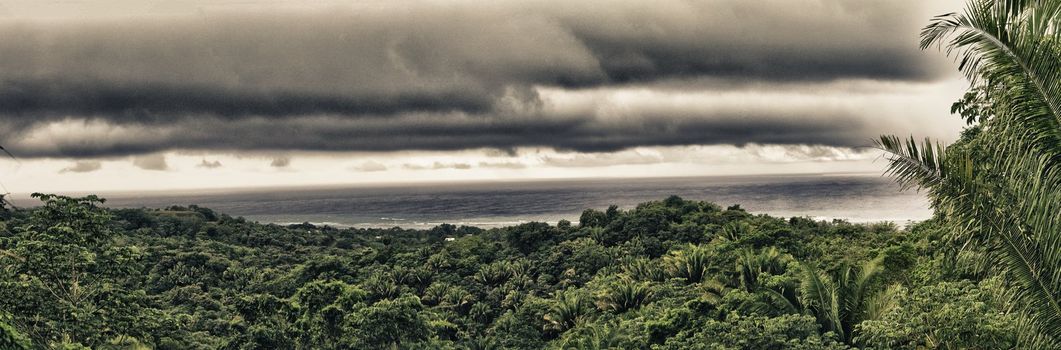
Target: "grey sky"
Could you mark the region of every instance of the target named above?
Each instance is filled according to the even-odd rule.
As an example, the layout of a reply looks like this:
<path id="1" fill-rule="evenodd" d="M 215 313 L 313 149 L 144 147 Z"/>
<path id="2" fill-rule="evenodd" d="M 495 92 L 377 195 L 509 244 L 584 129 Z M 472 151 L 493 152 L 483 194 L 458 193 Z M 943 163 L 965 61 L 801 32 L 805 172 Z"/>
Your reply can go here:
<path id="1" fill-rule="evenodd" d="M 620 122 L 590 106 L 579 109 L 545 107 L 538 87 L 575 91 L 685 81 L 689 90 L 716 91 L 734 82 L 790 85 L 810 90 L 834 81 L 927 82 L 947 76 L 939 59 L 916 50 L 916 33 L 924 12 L 919 1 L 717 1 L 593 2 L 472 3 L 398 2 L 323 9 L 200 10 L 190 13 L 48 19 L 12 16 L 0 23 L 0 82 L 1 135 L 11 149 L 26 157 L 88 157 L 136 154 L 177 149 L 386 151 L 538 146 L 593 152 L 618 150 L 636 146 L 757 143 L 856 146 L 876 132 L 857 108 L 766 101 L 759 106 L 667 106 L 634 111 Z M 54 138 L 54 145 L 27 145 L 22 138 L 41 126 L 66 120 L 88 120 L 107 133 L 123 127 L 122 137 L 88 143 L 84 139 L 109 137 L 82 133 L 77 139 Z"/>
<path id="2" fill-rule="evenodd" d="M 512 157 L 495 161 L 472 159 L 429 160 L 419 164 L 363 159 L 343 167 L 369 173 L 422 169 L 514 171 L 535 166 L 569 167 L 575 161 L 587 164 L 642 164 L 645 158 L 613 155 L 626 150 L 659 147 L 776 145 L 793 149 L 819 148 L 853 154 L 882 131 L 951 138 L 958 124 L 946 116 L 946 107 L 961 89 L 952 65 L 938 53 L 917 50 L 917 32 L 931 15 L 959 8 L 958 1 L 794 0 L 524 1 L 321 1 L 310 4 L 294 1 L 43 1 L 0 0 L 0 143 L 23 159 L 64 159 L 67 176 L 100 173 L 100 161 L 128 160 L 141 169 L 176 172 L 163 154 L 193 154 L 195 171 L 222 171 L 238 159 L 259 158 L 266 164 L 296 172 L 300 164 L 289 157 L 307 152 L 341 160 L 353 153 L 391 160 L 397 152 L 494 152 Z M 517 149 L 576 153 L 575 158 L 544 158 L 536 165 L 521 161 Z M 799 152 L 788 152 L 793 159 L 818 159 Z"/>

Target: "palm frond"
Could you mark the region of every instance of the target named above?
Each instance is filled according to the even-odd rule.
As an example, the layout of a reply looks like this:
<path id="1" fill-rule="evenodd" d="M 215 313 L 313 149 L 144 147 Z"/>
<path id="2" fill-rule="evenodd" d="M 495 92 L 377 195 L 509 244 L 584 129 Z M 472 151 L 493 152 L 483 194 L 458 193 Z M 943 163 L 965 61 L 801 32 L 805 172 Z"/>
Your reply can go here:
<path id="1" fill-rule="evenodd" d="M 945 148 L 940 144 L 933 145 L 931 141 L 926 139 L 919 146 L 912 136 L 905 142 L 892 135 L 882 135 L 876 142 L 876 147 L 881 150 L 887 152 L 889 163 L 887 174 L 894 176 L 903 189 L 916 188 L 934 188 L 943 181 L 943 174 L 946 169 L 944 164 Z"/>
<path id="2" fill-rule="evenodd" d="M 879 320 L 889 311 L 897 307 L 901 296 L 908 291 L 902 285 L 896 284 L 890 286 L 882 291 L 871 296 L 867 301 L 863 320 Z"/>
<path id="3" fill-rule="evenodd" d="M 1035 348 L 1057 347 L 1061 341 L 1061 212 L 1061 32 L 1061 0 L 971 0 L 964 11 L 937 16 L 922 32 L 921 48 L 939 47 L 959 62 L 959 68 L 972 82 L 974 91 L 983 91 L 975 109 L 981 115 L 966 119 L 978 121 L 983 132 L 951 151 L 927 142 L 917 145 L 913 139 L 902 142 L 895 136 L 883 136 L 876 144 L 890 155 L 888 172 L 904 187 L 926 188 L 937 212 L 953 230 L 952 239 L 966 249 L 981 249 L 982 253 L 968 255 L 982 260 L 983 271 L 1000 272 L 1012 287 L 1007 302 L 1022 315 L 1020 346 Z"/>

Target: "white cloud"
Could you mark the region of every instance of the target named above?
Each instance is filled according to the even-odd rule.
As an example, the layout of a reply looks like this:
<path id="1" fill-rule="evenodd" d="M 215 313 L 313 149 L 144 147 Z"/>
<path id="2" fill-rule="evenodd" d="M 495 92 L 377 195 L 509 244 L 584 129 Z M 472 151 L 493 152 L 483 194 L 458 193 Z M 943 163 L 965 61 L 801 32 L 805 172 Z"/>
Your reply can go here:
<path id="1" fill-rule="evenodd" d="M 385 171 L 388 169 L 387 166 L 381 163 L 373 161 L 368 161 L 357 164 L 351 167 L 351 170 L 362 172 L 374 172 Z"/>

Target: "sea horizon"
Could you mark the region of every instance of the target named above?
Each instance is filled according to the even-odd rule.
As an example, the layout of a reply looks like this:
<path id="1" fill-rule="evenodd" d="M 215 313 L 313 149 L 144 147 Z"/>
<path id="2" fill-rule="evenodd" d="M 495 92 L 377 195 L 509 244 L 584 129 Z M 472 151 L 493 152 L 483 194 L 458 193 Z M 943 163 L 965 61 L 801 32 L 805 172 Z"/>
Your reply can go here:
<path id="1" fill-rule="evenodd" d="M 354 184 L 156 191 L 129 191 L 69 192 L 61 194 L 77 196 L 95 194 L 107 199 L 105 206 L 115 208 L 163 208 L 174 206 L 198 205 L 229 215 L 259 222 L 285 225 L 305 222 L 336 227 L 379 228 L 396 227 L 422 229 L 447 224 L 493 228 L 531 222 L 556 223 L 562 219 L 577 223 L 582 211 L 588 209 L 604 210 L 611 204 L 628 211 L 643 202 L 661 200 L 673 195 L 692 200 L 713 202 L 723 207 L 736 204 L 752 213 L 783 217 L 801 216 L 819 220 L 838 219 L 861 223 L 889 221 L 900 224 L 927 219 L 932 215 L 923 196 L 913 191 L 902 191 L 889 179 L 868 173 L 819 173 L 815 174 L 776 174 L 609 178 L 531 179 L 495 181 L 452 181 L 398 184 L 392 183 Z M 33 205 L 28 194 L 15 194 L 11 198 L 16 205 Z"/>

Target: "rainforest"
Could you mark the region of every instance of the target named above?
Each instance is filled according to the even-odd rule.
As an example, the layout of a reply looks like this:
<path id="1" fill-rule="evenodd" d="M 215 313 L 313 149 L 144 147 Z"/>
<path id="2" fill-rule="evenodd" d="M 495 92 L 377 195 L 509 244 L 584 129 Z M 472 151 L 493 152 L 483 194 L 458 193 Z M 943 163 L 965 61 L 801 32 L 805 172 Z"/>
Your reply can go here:
<path id="1" fill-rule="evenodd" d="M 946 227 L 936 219 L 901 228 L 889 223 L 855 224 L 749 214 L 737 205 L 727 207 L 675 197 L 642 204 L 632 210 L 585 210 L 579 222 L 533 223 L 489 230 L 443 225 L 430 230 L 376 229 L 340 229 L 303 224 L 284 226 L 254 223 L 196 206 L 159 209 L 102 209 L 100 199 L 41 196 L 44 205 L 30 210 L 11 210 L 4 213 L 3 270 L 0 280 L 6 346 L 111 349 L 541 349 L 662 349 L 715 348 L 770 349 L 921 348 L 945 345 L 960 348 L 1007 348 L 1015 345 L 1019 316 L 997 299 L 1007 293 L 1006 280 L 992 272 L 981 251 L 946 243 Z"/>
<path id="2" fill-rule="evenodd" d="M 969 87 L 959 101 L 941 101 L 962 123 L 961 134 L 945 140 L 905 136 L 917 130 L 852 142 L 872 122 L 807 118 L 735 119 L 719 115 L 657 122 L 686 112 L 659 107 L 668 103 L 689 108 L 696 94 L 645 104 L 640 101 L 742 74 L 758 83 L 724 85 L 725 89 L 770 86 L 817 89 L 821 81 L 879 79 L 875 84 L 838 86 L 901 88 L 918 79 L 910 61 L 885 58 L 846 64 L 888 50 L 862 51 L 879 40 L 840 40 L 857 48 L 857 54 L 826 45 L 839 31 L 805 25 L 788 37 L 778 29 L 753 39 L 739 30 L 720 41 L 737 51 L 743 39 L 754 42 L 750 51 L 711 57 L 717 50 L 674 48 L 665 43 L 632 49 L 625 44 L 708 37 L 712 30 L 672 36 L 659 13 L 687 21 L 685 3 L 669 5 L 673 11 L 615 6 L 653 20 L 625 25 L 633 16 L 569 25 L 569 17 L 529 21 L 490 32 L 468 24 L 452 52 L 432 46 L 452 38 L 422 31 L 379 47 L 363 35 L 298 35 L 307 44 L 293 49 L 228 27 L 194 27 L 210 21 L 172 22 L 178 27 L 143 31 L 88 25 L 76 34 L 42 28 L 45 47 L 2 46 L 31 57 L 36 52 L 53 52 L 30 70 L 42 76 L 63 70 L 60 57 L 91 61 L 71 82 L 55 78 L 36 91 L 30 83 L 0 86 L 0 111 L 5 117 L 54 118 L 53 124 L 3 120 L 11 151 L 25 157 L 90 159 L 40 176 L 93 176 L 133 157 L 128 173 L 104 180 L 159 184 L 184 178 L 158 152 L 235 154 L 225 164 L 262 158 L 261 152 L 300 147 L 306 152 L 454 152 L 485 147 L 483 161 L 453 159 L 402 165 L 400 157 L 360 163 L 344 171 L 404 175 L 519 172 L 527 169 L 525 147 L 539 147 L 540 174 L 557 175 L 636 169 L 637 164 L 679 171 L 664 147 L 729 143 L 735 159 L 760 166 L 785 167 L 784 157 L 811 157 L 816 165 L 858 158 L 857 147 L 870 148 L 898 189 L 919 191 L 931 204 L 932 218 L 923 221 L 862 223 L 804 216 L 778 217 L 743 209 L 740 203 L 718 203 L 675 195 L 635 205 L 588 208 L 576 219 L 488 228 L 442 224 L 429 229 L 345 227 L 258 222 L 186 202 L 157 208 L 117 208 L 96 195 L 32 194 L 33 204 L 15 206 L 5 199 L 0 209 L 0 349 L 1016 349 L 1061 349 L 1061 0 L 969 0 L 964 8 L 932 18 L 920 33 L 920 50 L 952 59 Z M 289 49 L 300 52 L 276 64 L 274 55 L 249 54 L 251 67 L 230 79 L 214 70 L 152 75 L 152 79 L 174 81 L 150 95 L 151 84 L 113 83 L 129 76 L 155 74 L 147 65 L 159 61 L 172 68 L 184 52 L 202 49 L 216 66 L 225 68 L 232 52 L 208 40 L 233 36 L 253 53 Z M 360 43 L 353 54 L 379 49 L 401 69 L 361 69 L 354 81 L 298 63 L 340 64 L 331 46 L 311 40 L 334 37 Z M 298 161 L 281 155 L 242 174 L 204 156 L 187 174 L 216 171 L 218 181 L 266 176 L 296 177 Z M 599 74 L 547 73 L 536 69 L 582 61 L 549 55 L 542 64 L 524 49 L 545 50 L 574 43 Z M 111 42 L 62 45 L 66 40 L 117 34 L 124 39 L 114 60 L 141 59 L 145 66 L 113 67 L 99 59 Z M 439 21 L 429 12 L 398 29 L 367 20 L 378 35 L 452 22 L 453 10 Z M 784 59 L 743 62 L 810 35 L 813 43 Z M 510 32 L 550 25 L 528 37 L 555 45 L 498 46 Z M 803 94 L 793 98 L 758 98 L 736 110 L 745 117 L 762 104 L 812 100 Z M 779 143 L 777 158 L 744 154 L 755 143 Z M 599 155 L 638 147 L 663 151 L 610 158 Z M 302 21 L 268 35 L 298 34 L 317 23 Z M 343 100 L 327 95 L 349 83 L 379 84 L 335 93 L 357 95 Z M 156 42 L 202 40 L 171 50 L 150 50 Z M 425 65 L 398 51 L 409 46 L 439 65 Z M 791 12 L 733 7 L 732 16 Z M 483 60 L 465 59 L 465 51 L 497 53 L 516 52 Z M 232 22 L 270 28 L 270 16 Z M 617 114 L 564 120 L 582 110 Z M 97 131 L 119 140 L 103 142 L 77 133 Z M 99 92 L 82 92 L 96 77 L 108 84 Z M 181 89 L 211 85 L 222 97 Z M 460 94 L 482 91 L 505 90 L 454 102 Z M 301 79 L 306 77 L 336 83 L 316 89 Z M 399 74 L 402 80 L 370 81 L 375 74 Z M 555 149 L 581 154 L 557 161 Z M 506 73 L 510 61 L 533 67 Z M 394 96 L 358 95 L 368 90 L 394 92 Z M 27 158 L 26 169 L 52 164 Z M 570 111 L 546 103 L 572 100 Z M 673 152 L 707 152 L 715 148 L 684 148 Z M 277 86 L 295 91 L 286 95 L 264 88 Z M 904 104 L 865 112 L 906 110 Z M 608 91 L 629 86 L 653 92 Z M 821 10 L 847 11 L 848 2 Z M 325 47 L 323 60 L 307 52 Z M 493 24 L 487 14 L 468 18 Z M 261 83 L 244 92 L 244 82 Z"/>

